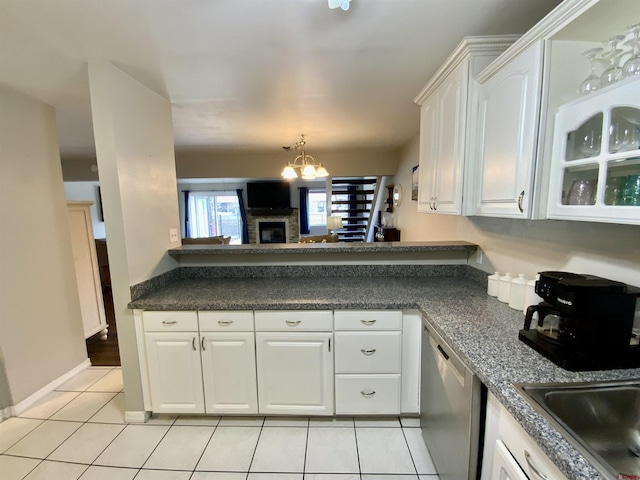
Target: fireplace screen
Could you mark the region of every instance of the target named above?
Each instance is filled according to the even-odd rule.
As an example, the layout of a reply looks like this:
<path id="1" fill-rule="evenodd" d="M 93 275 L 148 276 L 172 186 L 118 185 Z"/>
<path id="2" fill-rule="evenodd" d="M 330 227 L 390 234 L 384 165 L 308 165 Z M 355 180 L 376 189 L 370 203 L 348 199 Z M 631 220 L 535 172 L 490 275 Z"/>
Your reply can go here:
<path id="1" fill-rule="evenodd" d="M 259 243 L 263 244 L 272 243 L 287 243 L 286 232 L 286 222 L 268 222 L 260 221 L 258 234 L 259 236 Z"/>

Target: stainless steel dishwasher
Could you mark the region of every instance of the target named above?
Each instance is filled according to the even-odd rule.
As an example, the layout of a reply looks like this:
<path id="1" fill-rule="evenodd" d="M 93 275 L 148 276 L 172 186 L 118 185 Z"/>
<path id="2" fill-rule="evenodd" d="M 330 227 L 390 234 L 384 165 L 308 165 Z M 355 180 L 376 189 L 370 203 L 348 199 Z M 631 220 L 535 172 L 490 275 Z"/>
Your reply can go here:
<path id="1" fill-rule="evenodd" d="M 441 480 L 475 480 L 479 475 L 482 427 L 481 420 L 485 395 L 480 381 L 464 364 L 423 317 L 423 329 L 421 363 L 421 405 L 420 424 L 423 437 L 432 457 Z"/>

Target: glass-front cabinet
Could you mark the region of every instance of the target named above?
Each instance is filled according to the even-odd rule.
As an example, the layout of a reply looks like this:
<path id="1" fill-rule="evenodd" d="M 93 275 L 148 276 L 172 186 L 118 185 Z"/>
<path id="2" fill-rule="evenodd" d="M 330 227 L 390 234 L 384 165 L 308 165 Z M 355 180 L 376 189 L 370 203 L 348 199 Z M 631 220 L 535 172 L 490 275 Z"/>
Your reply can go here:
<path id="1" fill-rule="evenodd" d="M 560 107 L 556 117 L 549 187 L 548 218 L 635 224 L 640 224 L 640 77 L 626 80 L 593 93 Z"/>

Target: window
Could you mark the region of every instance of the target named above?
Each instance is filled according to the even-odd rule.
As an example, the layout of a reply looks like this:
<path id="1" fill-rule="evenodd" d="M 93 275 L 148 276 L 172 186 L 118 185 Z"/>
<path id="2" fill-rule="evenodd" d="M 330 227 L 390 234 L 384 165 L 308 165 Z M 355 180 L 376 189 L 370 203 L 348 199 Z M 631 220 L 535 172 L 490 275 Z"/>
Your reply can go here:
<path id="1" fill-rule="evenodd" d="M 189 205 L 190 237 L 195 238 L 201 237 L 226 236 L 231 236 L 230 244 L 242 244 L 242 223 L 237 194 L 225 192 L 191 192 L 189 196 Z"/>
<path id="2" fill-rule="evenodd" d="M 308 210 L 309 226 L 322 226 L 326 225 L 326 219 L 327 215 L 326 208 L 326 191 L 313 190 L 315 191 L 309 191 L 308 196 Z"/>

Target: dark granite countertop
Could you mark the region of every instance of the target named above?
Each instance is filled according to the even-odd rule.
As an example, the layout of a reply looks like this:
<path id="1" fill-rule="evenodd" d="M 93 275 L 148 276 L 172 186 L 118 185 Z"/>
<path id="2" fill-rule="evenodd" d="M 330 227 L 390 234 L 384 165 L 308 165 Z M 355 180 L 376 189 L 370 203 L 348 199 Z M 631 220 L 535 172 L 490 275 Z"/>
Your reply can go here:
<path id="1" fill-rule="evenodd" d="M 300 254 L 319 253 L 323 254 L 358 253 L 390 253 L 450 251 L 459 250 L 473 251 L 477 248 L 477 244 L 461 241 L 440 241 L 436 242 L 370 242 L 362 243 L 358 242 L 350 243 L 339 242 L 329 243 L 250 244 L 240 245 L 186 245 L 168 250 L 169 255 L 175 257 L 201 255 L 233 255 L 256 254 Z"/>
<path id="2" fill-rule="evenodd" d="M 418 309 L 555 463 L 570 479 L 591 480 L 603 478 L 592 465 L 563 438 L 561 434 L 533 409 L 527 401 L 512 387 L 512 383 L 529 382 L 576 382 L 640 378 L 640 369 L 599 372 L 571 372 L 561 369 L 519 341 L 517 334 L 523 323 L 523 314 L 487 295 L 483 286 L 465 277 L 325 277 L 311 278 L 228 278 L 182 279 L 144 296 L 130 304 L 131 308 L 154 310 L 297 309 Z"/>

